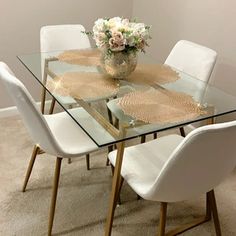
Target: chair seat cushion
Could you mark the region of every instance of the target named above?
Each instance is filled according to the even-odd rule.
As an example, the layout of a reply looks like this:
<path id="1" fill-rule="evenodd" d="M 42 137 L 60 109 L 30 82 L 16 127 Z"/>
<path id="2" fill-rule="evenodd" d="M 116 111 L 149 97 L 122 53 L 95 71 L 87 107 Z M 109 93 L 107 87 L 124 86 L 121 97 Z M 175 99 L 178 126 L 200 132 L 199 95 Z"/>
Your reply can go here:
<path id="1" fill-rule="evenodd" d="M 125 148 L 122 166 L 121 174 L 135 192 L 145 199 L 147 193 L 153 185 L 157 177 L 161 170 L 173 151 L 180 143 L 184 139 L 181 136 L 173 134 L 150 141 L 143 144 L 138 145 Z M 115 165 L 117 151 L 112 151 L 108 156 L 110 161 L 113 166 Z"/>
<path id="2" fill-rule="evenodd" d="M 84 131 L 79 126 L 66 112 L 60 112 L 62 113 L 58 113 L 50 115 L 44 115 L 44 116 L 49 127 L 51 131 L 58 143 L 61 148 L 63 157 L 70 157 L 83 155 L 83 154 L 94 151 L 98 149 L 98 147 Z M 83 108 L 77 108 L 69 110 L 79 115 L 83 112 Z"/>

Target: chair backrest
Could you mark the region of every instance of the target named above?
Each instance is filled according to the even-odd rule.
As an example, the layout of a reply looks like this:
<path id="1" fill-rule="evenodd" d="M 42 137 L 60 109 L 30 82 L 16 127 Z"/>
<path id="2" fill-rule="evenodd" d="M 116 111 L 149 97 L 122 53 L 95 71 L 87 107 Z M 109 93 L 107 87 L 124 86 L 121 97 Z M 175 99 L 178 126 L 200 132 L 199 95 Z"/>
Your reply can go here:
<path id="1" fill-rule="evenodd" d="M 43 116 L 36 106 L 35 102 L 25 87 L 14 75 L 9 68 L 4 62 L 0 62 L 0 79 L 11 97 L 15 103 L 19 112 L 28 131 L 35 144 L 38 144 L 42 149 L 48 153 L 53 155 L 57 155 L 62 152 L 60 147 L 51 132 Z"/>
<path id="2" fill-rule="evenodd" d="M 203 81 L 208 82 L 216 61 L 217 55 L 215 51 L 211 49 L 192 42 L 184 40 L 180 40 L 180 41 L 176 43 L 176 44 L 171 51 L 165 62 L 165 64 L 166 64 L 186 73 L 199 79 Z"/>
<path id="3" fill-rule="evenodd" d="M 149 194 L 155 194 L 159 198 L 169 202 L 180 201 L 195 197 L 200 194 L 205 193 L 211 190 L 221 182 L 236 166 L 236 147 L 235 143 L 236 137 L 236 121 L 226 123 L 204 126 L 196 129 L 190 133 L 185 138 L 174 151 L 156 179 L 156 181 Z"/>
<path id="4" fill-rule="evenodd" d="M 52 56 L 56 56 L 60 53 L 65 50 L 80 49 L 90 48 L 91 46 L 88 36 L 84 33 L 85 29 L 83 25 L 77 24 L 69 24 L 65 25 L 53 25 L 43 26 L 40 31 L 40 50 L 42 54 L 41 55 L 41 64 L 42 80 L 44 80 L 43 75 L 44 77 L 44 73 L 45 59 Z M 52 70 L 56 69 L 57 73 L 60 73 L 59 69 L 57 65 L 54 65 L 57 67 L 53 69 L 53 64 L 49 66 Z M 61 70 L 62 72 L 66 71 L 63 68 L 63 64 L 60 64 Z"/>
<path id="5" fill-rule="evenodd" d="M 64 50 L 79 49 L 88 48 L 91 46 L 90 43 L 88 36 L 84 33 L 85 29 L 82 25 L 78 24 L 72 25 L 74 24 L 70 25 L 55 25 L 43 26 L 40 31 L 40 46 L 41 52 L 45 52 L 56 51 Z"/>

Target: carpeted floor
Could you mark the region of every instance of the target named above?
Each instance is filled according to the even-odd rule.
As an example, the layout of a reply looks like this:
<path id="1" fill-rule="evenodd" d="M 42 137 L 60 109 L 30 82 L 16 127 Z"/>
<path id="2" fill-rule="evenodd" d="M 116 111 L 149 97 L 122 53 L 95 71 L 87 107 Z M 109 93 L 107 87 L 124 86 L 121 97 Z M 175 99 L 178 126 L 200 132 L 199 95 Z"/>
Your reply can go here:
<path id="1" fill-rule="evenodd" d="M 6 236 L 15 235 L 20 236 L 43 235 L 47 235 L 47 225 L 52 183 L 52 178 L 54 170 L 55 158 L 44 154 L 38 157 L 26 192 L 22 194 L 21 189 L 26 169 L 32 149 L 33 145 L 21 121 L 18 117 L 0 119 L 0 236 Z M 67 160 L 63 162 L 55 217 L 53 231 L 53 235 L 80 235 L 87 236 L 104 234 L 104 224 L 108 208 L 108 203 L 111 186 L 111 175 L 110 168 L 105 166 L 106 158 L 106 149 L 93 154 L 91 158 L 91 170 L 87 172 L 84 158 L 74 159 L 72 164 L 67 164 Z M 122 204 L 116 210 L 112 235 L 117 236 L 123 235 L 130 236 L 156 235 L 159 218 L 159 204 L 155 202 L 151 202 L 142 200 L 137 201 L 135 193 L 125 184 L 121 194 Z M 227 236 L 236 235 L 236 170 L 216 189 L 216 194 L 223 235 Z M 168 229 L 180 224 L 186 223 L 203 214 L 205 205 L 204 196 L 199 196 L 199 198 L 189 201 L 171 204 L 168 209 Z M 197 235 L 202 236 L 215 235 L 213 224 L 209 222 L 183 234 L 192 236 Z"/>

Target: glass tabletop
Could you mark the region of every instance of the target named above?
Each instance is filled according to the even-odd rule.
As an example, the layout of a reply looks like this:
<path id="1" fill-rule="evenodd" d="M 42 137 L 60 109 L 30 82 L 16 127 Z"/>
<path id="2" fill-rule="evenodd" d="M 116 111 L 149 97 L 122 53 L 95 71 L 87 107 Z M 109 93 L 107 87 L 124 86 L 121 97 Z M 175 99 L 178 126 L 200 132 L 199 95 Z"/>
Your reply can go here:
<path id="1" fill-rule="evenodd" d="M 215 117 L 236 111 L 236 97 L 233 96 L 213 86 L 175 69 L 168 66 L 162 65 L 148 55 L 139 53 L 138 58 L 138 63 L 135 70 L 126 78 L 121 79 L 113 78 L 108 73 L 107 69 L 101 61 L 101 56 L 96 49 L 88 49 L 84 50 L 58 51 L 43 53 L 36 53 L 18 56 L 18 58 L 23 64 L 33 75 L 36 80 L 42 87 L 42 91 L 46 90 L 71 117 L 88 135 L 99 147 L 108 145 L 129 139 L 181 126 L 195 122 Z"/>

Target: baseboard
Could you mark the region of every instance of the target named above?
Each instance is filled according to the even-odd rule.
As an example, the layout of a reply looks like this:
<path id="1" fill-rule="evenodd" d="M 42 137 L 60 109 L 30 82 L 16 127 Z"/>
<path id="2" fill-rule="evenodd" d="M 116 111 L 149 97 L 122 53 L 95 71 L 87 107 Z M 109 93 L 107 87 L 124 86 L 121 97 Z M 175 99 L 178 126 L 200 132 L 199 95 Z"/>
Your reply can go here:
<path id="1" fill-rule="evenodd" d="M 4 118 L 18 115 L 19 114 L 16 106 L 13 106 L 9 107 L 0 109 L 0 118 Z M 51 100 L 47 100 L 45 103 L 45 108 L 48 109 L 51 103 Z M 40 108 L 41 104 L 41 102 L 38 102 L 36 103 L 39 108 Z"/>

